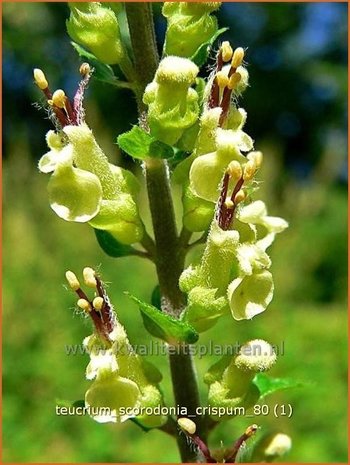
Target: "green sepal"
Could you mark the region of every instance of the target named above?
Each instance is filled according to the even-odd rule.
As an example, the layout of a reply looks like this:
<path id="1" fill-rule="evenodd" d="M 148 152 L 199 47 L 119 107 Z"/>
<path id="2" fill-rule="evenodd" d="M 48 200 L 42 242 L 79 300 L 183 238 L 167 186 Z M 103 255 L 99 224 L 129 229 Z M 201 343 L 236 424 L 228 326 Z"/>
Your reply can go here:
<path id="1" fill-rule="evenodd" d="M 311 384 L 309 383 L 290 378 L 276 378 L 270 377 L 262 373 L 257 373 L 252 382 L 258 389 L 260 394 L 260 399 L 261 399 L 275 392 L 287 389 L 305 387 Z"/>
<path id="2" fill-rule="evenodd" d="M 160 141 L 157 140 L 149 134 L 144 131 L 138 126 L 134 125 L 131 130 L 118 136 L 117 142 L 120 148 L 129 155 L 136 159 L 143 160 L 149 157 L 166 159 L 174 156 L 174 152 L 173 148 Z"/>
<path id="3" fill-rule="evenodd" d="M 229 29 L 225 27 L 220 29 L 212 36 L 210 40 L 200 46 L 192 56 L 190 59 L 199 67 L 200 67 L 207 62 L 211 49 L 215 41 L 218 37 Z"/>
<path id="4" fill-rule="evenodd" d="M 127 292 L 126 293 L 134 302 L 138 304 L 143 320 L 144 326 L 150 334 L 165 341 L 170 344 L 176 344 L 180 342 L 184 342 L 190 344 L 194 343 L 198 340 L 199 336 L 193 327 L 187 323 L 176 319 L 162 312 L 154 306 L 140 300 L 134 296 Z"/>
<path id="5" fill-rule="evenodd" d="M 95 234 L 99 245 L 106 254 L 112 257 L 117 258 L 126 256 L 133 255 L 136 249 L 131 246 L 127 245 L 121 243 L 109 233 L 104 230 L 94 229 Z"/>
<path id="6" fill-rule="evenodd" d="M 77 52 L 80 58 L 85 62 L 89 63 L 94 70 L 93 77 L 98 80 L 117 86 L 119 81 L 117 77 L 114 74 L 113 70 L 110 66 L 99 61 L 92 53 L 88 51 L 78 44 L 72 41 L 71 42 L 72 45 Z"/>

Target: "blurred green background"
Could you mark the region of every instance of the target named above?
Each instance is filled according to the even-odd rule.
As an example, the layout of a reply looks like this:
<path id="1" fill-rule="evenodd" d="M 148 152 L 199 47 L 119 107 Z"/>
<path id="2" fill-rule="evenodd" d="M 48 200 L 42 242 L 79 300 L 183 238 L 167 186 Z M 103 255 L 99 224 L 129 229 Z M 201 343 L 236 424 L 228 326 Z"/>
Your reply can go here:
<path id="1" fill-rule="evenodd" d="M 265 313 L 247 322 L 236 322 L 227 318 L 201 337 L 200 342 L 217 341 L 218 333 L 223 344 L 263 337 L 274 344 L 284 344 L 284 354 L 270 374 L 277 376 L 287 376 L 314 383 L 312 387 L 284 392 L 269 399 L 269 405 L 290 403 L 295 411 L 291 419 L 268 416 L 254 419 L 265 432 L 270 428 L 292 435 L 293 447 L 285 462 L 347 462 L 347 314 L 346 310 L 347 200 L 346 154 L 347 82 L 347 3 L 225 3 L 218 14 L 220 25 L 231 27 L 223 38 L 247 48 L 251 87 L 247 90 L 241 103 L 248 112 L 247 132 L 256 140 L 256 147 L 264 152 L 266 161 L 260 177 L 264 180 L 259 196 L 268 202 L 270 213 L 287 218 L 291 227 L 278 238 L 272 249 L 275 298 Z M 68 10 L 66 3 L 3 3 L 3 190 L 4 196 L 3 215 L 3 462 L 173 462 L 178 460 L 175 441 L 161 432 L 143 433 L 130 421 L 120 426 L 98 424 L 87 417 L 55 416 L 55 399 L 82 399 L 89 383 L 83 378 L 88 356 L 65 354 L 65 345 L 80 343 L 91 331 L 90 325 L 74 312 L 74 296 L 64 288 L 64 271 L 70 268 L 79 274 L 84 266 L 99 266 L 104 279 L 110 283 L 109 292 L 133 344 L 144 342 L 148 337 L 137 309 L 122 293 L 126 289 L 143 299 L 148 299 L 157 279 L 152 264 L 137 258 L 110 259 L 97 247 L 92 230 L 86 225 L 67 223 L 59 219 L 49 208 L 46 190 L 48 178 L 38 172 L 35 163 L 46 150 L 44 137 L 51 124 L 44 111 L 34 107 L 34 101 L 40 105 L 41 95 L 32 80 L 32 67 L 43 68 L 54 88 L 61 87 L 71 96 L 77 83 L 79 61 L 64 31 Z M 119 153 L 114 143 L 116 136 L 136 121 L 135 105 L 128 91 L 119 91 L 98 82 L 92 82 L 86 101 L 88 123 L 112 161 L 141 173 L 140 168 Z M 220 425 L 210 439 L 211 446 L 229 445 L 252 421 L 244 417 Z M 164 372 L 164 388 L 169 404 L 172 396 L 166 357 L 152 357 Z M 161 45 L 164 35 L 165 25 L 158 2 L 155 8 L 157 34 Z M 217 358 L 213 356 L 196 360 L 200 379 Z M 142 190 L 140 201 L 148 223 L 147 200 Z M 181 216 L 179 193 L 175 190 L 177 213 Z M 205 388 L 201 384 L 201 395 L 205 398 Z"/>

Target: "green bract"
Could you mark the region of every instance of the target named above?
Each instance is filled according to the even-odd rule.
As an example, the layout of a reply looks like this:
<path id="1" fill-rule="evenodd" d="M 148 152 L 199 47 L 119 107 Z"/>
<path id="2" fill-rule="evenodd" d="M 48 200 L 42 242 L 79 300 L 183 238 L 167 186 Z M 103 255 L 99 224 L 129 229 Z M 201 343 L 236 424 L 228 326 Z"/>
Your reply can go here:
<path id="1" fill-rule="evenodd" d="M 90 355 L 90 362 L 87 367 L 86 374 L 87 379 L 94 381 L 86 393 L 85 398 L 86 406 L 91 407 L 92 417 L 99 422 L 108 422 L 121 423 L 130 418 L 136 418 L 143 426 L 151 428 L 161 426 L 166 420 L 165 416 L 152 414 L 147 415 L 141 411 L 146 408 L 153 408 L 162 404 L 162 396 L 155 383 L 154 373 L 158 373 L 156 382 L 159 382 L 158 371 L 155 367 L 150 367 L 150 362 L 144 364 L 140 357 L 134 352 L 129 342 L 123 326 L 117 322 L 113 331 L 109 336 L 112 342 L 111 349 L 101 348 L 101 342 L 95 334 L 84 339 L 84 345 Z"/>
<path id="2" fill-rule="evenodd" d="M 89 222 L 91 226 L 110 232 L 118 240 L 124 244 L 130 244 L 141 241 L 143 234 L 143 226 L 139 217 L 134 197 L 137 191 L 137 181 L 131 173 L 118 167 L 109 164 L 107 158 L 98 145 L 91 131 L 84 123 L 78 126 L 70 125 L 64 127 L 62 133 L 48 132 L 46 140 L 51 150 L 39 160 L 39 170 L 45 173 L 53 173 L 48 186 L 50 204 L 52 209 L 62 218 L 68 221 Z"/>
<path id="3" fill-rule="evenodd" d="M 97 2 L 70 2 L 69 5 L 71 12 L 69 19 L 66 23 L 68 33 L 73 40 L 86 47 L 102 62 L 106 64 L 118 64 L 124 56 L 124 52 L 120 36 L 120 32 L 118 22 L 114 12 L 110 9 Z"/>
<path id="4" fill-rule="evenodd" d="M 220 3 L 213 2 L 209 3 L 165 2 L 163 8 L 162 13 L 167 19 L 168 23 L 164 50 L 167 55 L 175 55 L 183 57 L 189 57 L 193 56 L 199 47 L 210 40 L 216 34 L 218 27 L 216 17 L 209 15 L 220 7 Z"/>
<path id="5" fill-rule="evenodd" d="M 148 107 L 148 121 L 152 136 L 165 143 L 171 145 L 175 144 L 180 138 L 185 130 L 194 124 L 197 120 L 199 111 L 198 100 L 198 95 L 196 91 L 190 87 L 193 84 L 198 73 L 198 67 L 188 59 L 170 56 L 163 59 L 160 63 L 152 83 L 147 86 L 143 97 L 143 101 Z"/>

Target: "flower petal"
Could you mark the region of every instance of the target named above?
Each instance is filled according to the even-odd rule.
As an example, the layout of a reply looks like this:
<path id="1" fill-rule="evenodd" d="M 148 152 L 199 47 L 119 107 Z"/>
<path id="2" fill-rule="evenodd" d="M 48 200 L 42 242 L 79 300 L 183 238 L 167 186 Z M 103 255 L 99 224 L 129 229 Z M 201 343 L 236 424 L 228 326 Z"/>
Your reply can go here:
<path id="1" fill-rule="evenodd" d="M 43 155 L 39 161 L 38 166 L 39 170 L 43 173 L 49 173 L 55 171 L 56 167 L 60 165 L 63 166 L 67 166 L 72 165 L 73 159 L 73 152 L 72 147 L 70 144 L 58 150 L 54 148 L 50 151 Z"/>
<path id="2" fill-rule="evenodd" d="M 132 415 L 121 415 L 121 408 L 139 408 L 140 391 L 136 383 L 129 379 L 111 374 L 101 379 L 96 379 L 86 393 L 85 398 L 85 405 L 90 408 L 90 414 L 95 421 L 102 423 L 110 422 L 119 423 L 123 422 L 134 416 Z"/>
<path id="3" fill-rule="evenodd" d="M 263 312 L 271 301 L 273 296 L 273 289 L 274 289 L 272 276 L 269 271 L 264 271 L 252 274 L 253 275 L 236 278 L 232 281 L 228 288 L 228 297 L 231 310 L 234 320 L 251 319 L 256 315 Z"/>
<path id="4" fill-rule="evenodd" d="M 271 267 L 271 261 L 268 255 L 260 248 L 254 244 L 240 244 L 237 248 L 237 257 L 240 269 L 243 275 L 252 275 L 254 271 L 265 269 Z"/>
<path id="5" fill-rule="evenodd" d="M 100 203 L 102 199 L 102 188 L 98 177 L 91 173 L 71 166 L 57 167 L 49 182 L 48 186 L 49 198 L 51 207 L 57 215 L 67 221 L 86 222 L 92 219 L 98 212 L 100 207 Z"/>
<path id="6" fill-rule="evenodd" d="M 288 222 L 283 219 L 279 217 L 267 216 L 265 216 L 262 223 L 270 233 L 279 233 L 281 232 L 288 227 Z"/>
<path id="7" fill-rule="evenodd" d="M 247 205 L 240 209 L 237 215 L 238 219 L 244 223 L 261 224 L 263 218 L 267 215 L 267 211 L 265 203 L 259 200 L 251 203 Z"/>
<path id="8" fill-rule="evenodd" d="M 90 380 L 96 378 L 101 370 L 106 370 L 110 372 L 117 372 L 118 368 L 118 364 L 115 356 L 111 350 L 101 349 L 100 351 L 95 353 L 93 352 L 90 353 L 90 362 L 86 369 L 86 378 Z"/>

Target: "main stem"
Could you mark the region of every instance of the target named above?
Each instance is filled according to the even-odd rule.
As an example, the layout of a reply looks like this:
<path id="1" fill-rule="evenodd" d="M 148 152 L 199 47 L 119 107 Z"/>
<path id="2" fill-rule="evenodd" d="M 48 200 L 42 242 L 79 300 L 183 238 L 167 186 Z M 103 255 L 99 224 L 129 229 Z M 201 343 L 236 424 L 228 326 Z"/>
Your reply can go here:
<path id="1" fill-rule="evenodd" d="M 155 262 L 162 299 L 162 310 L 178 318 L 185 305 L 185 299 L 178 286 L 179 277 L 184 267 L 185 249 L 179 240 L 177 232 L 167 164 L 164 160 L 149 158 L 145 162 L 146 181 L 155 239 L 156 251 Z M 142 96 L 146 85 L 152 81 L 158 65 L 158 60 L 151 5 L 147 3 L 125 3 L 131 41 L 134 54 L 134 64 L 137 78 L 136 95 L 141 121 L 145 121 L 144 113 L 146 109 L 142 101 Z M 173 388 L 176 404 L 187 409 L 188 415 L 195 415 L 196 410 L 200 405 L 197 381 L 193 361 L 187 346 L 177 348 L 177 353 L 169 356 Z M 178 435 L 177 440 L 182 462 L 195 462 L 197 457 L 187 444 L 184 435 Z M 197 422 L 197 431 L 202 437 L 206 435 L 202 429 L 202 422 L 199 416 Z"/>

